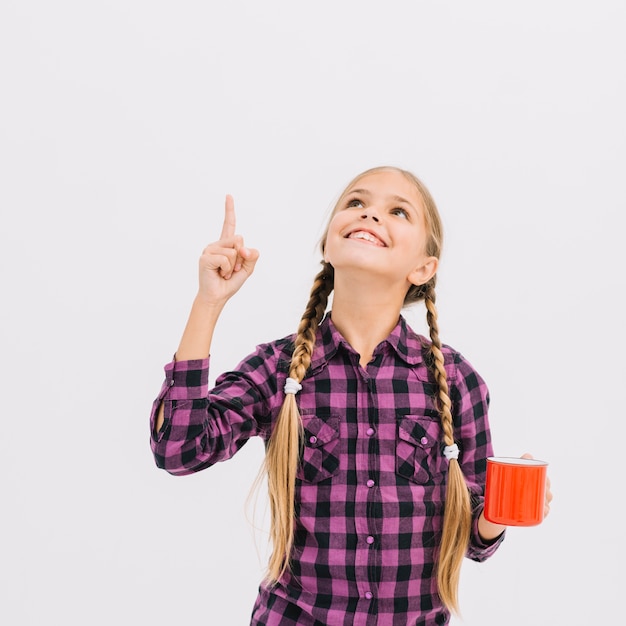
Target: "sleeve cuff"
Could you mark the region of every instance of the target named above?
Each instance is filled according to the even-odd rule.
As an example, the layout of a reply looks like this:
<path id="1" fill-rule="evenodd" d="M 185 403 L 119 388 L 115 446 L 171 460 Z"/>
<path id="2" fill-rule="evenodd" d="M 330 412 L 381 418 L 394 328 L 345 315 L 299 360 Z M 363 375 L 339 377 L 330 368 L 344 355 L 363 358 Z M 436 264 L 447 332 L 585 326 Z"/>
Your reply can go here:
<path id="1" fill-rule="evenodd" d="M 478 521 L 484 507 L 484 503 L 481 498 L 479 502 L 476 502 L 473 508 L 471 535 L 470 543 L 467 556 L 471 559 L 479 562 L 483 561 L 493 555 L 505 538 L 506 533 L 506 529 L 499 535 L 493 539 L 489 540 L 483 539 L 480 535 L 478 527 Z"/>
<path id="2" fill-rule="evenodd" d="M 169 388 L 164 399 L 171 400 L 181 400 L 207 398 L 208 392 L 209 364 L 210 358 L 184 361 L 172 361 L 165 366 L 165 386 Z"/>

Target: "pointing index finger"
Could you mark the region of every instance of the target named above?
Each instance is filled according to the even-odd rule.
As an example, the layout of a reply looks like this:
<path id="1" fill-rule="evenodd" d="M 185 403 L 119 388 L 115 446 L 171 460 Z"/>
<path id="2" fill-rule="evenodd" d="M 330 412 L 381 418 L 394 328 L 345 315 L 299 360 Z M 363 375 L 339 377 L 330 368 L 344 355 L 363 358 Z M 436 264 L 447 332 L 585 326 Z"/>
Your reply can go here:
<path id="1" fill-rule="evenodd" d="M 233 196 L 229 195 L 226 195 L 224 221 L 220 239 L 225 239 L 233 237 L 235 235 L 236 221 Z"/>

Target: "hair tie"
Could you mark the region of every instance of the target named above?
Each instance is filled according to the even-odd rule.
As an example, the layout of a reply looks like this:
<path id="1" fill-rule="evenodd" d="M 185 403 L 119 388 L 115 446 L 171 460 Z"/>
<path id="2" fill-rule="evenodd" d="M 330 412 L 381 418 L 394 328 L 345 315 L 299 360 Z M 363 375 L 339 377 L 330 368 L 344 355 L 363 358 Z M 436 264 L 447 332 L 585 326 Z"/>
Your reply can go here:
<path id="1" fill-rule="evenodd" d="M 445 457 L 449 460 L 454 459 L 458 459 L 459 453 L 459 446 L 455 443 L 449 446 L 445 446 L 443 452 Z"/>
<path id="2" fill-rule="evenodd" d="M 292 378 L 288 377 L 285 382 L 284 391 L 285 394 L 294 394 L 294 395 L 302 389 L 302 385 L 296 380 Z"/>

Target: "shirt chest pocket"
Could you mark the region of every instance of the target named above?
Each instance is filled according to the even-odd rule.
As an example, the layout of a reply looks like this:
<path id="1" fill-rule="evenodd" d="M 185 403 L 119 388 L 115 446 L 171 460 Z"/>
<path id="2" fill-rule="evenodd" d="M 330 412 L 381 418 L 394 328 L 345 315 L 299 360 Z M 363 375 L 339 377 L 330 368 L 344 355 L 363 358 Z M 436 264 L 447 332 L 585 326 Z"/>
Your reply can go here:
<path id="1" fill-rule="evenodd" d="M 425 416 L 403 415 L 398 418 L 398 422 L 396 442 L 396 474 L 418 484 L 426 484 L 432 482 L 435 476 L 440 473 L 441 456 L 439 452 L 439 438 L 441 430 L 439 420 Z"/>
<path id="2" fill-rule="evenodd" d="M 302 415 L 303 429 L 303 445 L 300 464 L 298 470 L 297 477 L 308 483 L 316 483 L 331 477 L 338 472 L 340 460 L 340 444 L 339 417 L 331 417 L 324 419 L 311 415 Z"/>

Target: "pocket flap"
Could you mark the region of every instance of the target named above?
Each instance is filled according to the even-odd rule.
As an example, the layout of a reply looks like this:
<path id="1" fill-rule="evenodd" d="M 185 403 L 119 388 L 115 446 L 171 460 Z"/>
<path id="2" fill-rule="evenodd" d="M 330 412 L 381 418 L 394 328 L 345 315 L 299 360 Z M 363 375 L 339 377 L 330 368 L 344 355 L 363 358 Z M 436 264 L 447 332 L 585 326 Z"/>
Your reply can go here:
<path id="1" fill-rule="evenodd" d="M 398 419 L 398 437 L 402 440 L 425 449 L 432 448 L 437 442 L 440 429 L 438 421 L 418 416 L 404 415 Z"/>
<path id="2" fill-rule="evenodd" d="M 325 420 L 316 416 L 307 415 L 303 415 L 302 418 L 304 433 L 304 442 L 306 446 L 315 448 L 322 446 L 339 437 L 339 418 L 335 417 L 331 417 Z"/>

